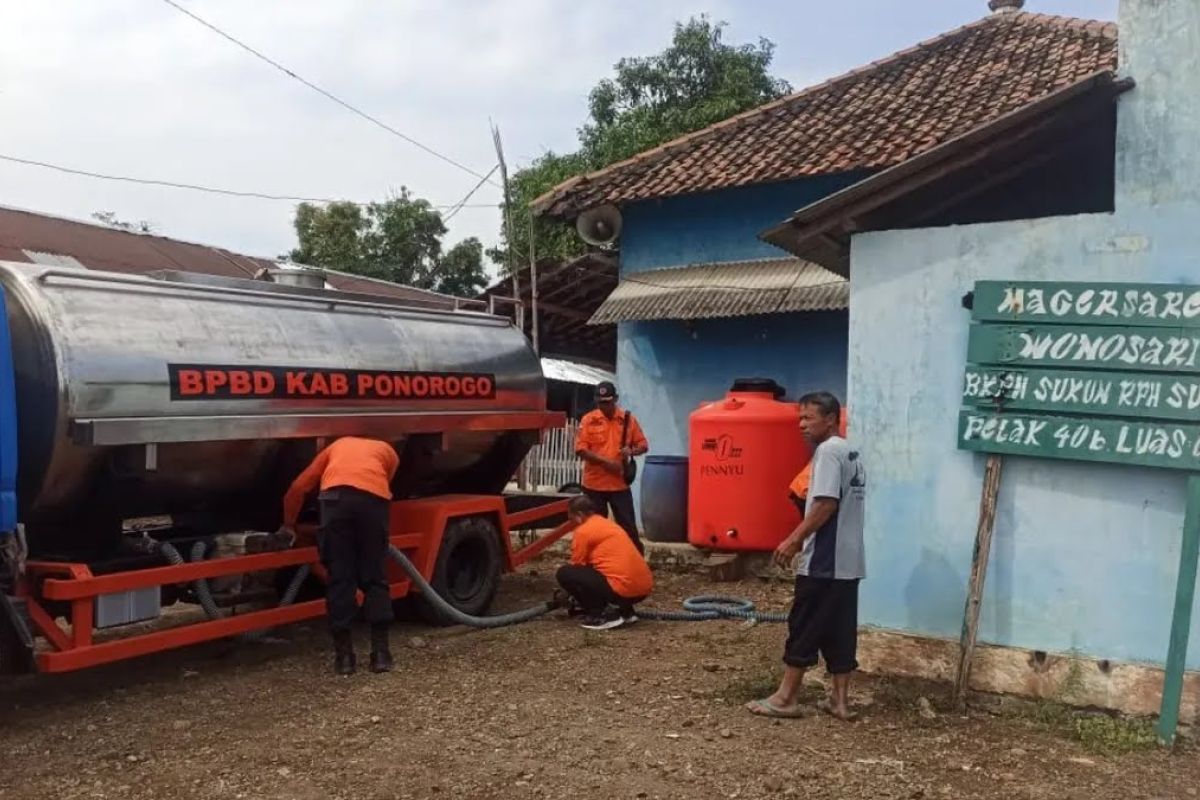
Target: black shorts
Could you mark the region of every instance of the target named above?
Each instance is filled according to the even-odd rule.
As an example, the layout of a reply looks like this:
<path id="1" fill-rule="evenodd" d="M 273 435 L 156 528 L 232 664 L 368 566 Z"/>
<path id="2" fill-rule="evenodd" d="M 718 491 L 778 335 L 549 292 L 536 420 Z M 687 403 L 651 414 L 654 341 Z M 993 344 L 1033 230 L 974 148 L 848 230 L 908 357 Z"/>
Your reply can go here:
<path id="1" fill-rule="evenodd" d="M 824 659 L 828 673 L 835 675 L 853 672 L 858 666 L 856 659 L 857 630 L 858 580 L 841 580 L 797 576 L 795 582 L 795 595 L 788 619 L 789 632 L 783 659 L 786 665 L 799 668 L 809 668 L 818 664 L 818 655 Z"/>

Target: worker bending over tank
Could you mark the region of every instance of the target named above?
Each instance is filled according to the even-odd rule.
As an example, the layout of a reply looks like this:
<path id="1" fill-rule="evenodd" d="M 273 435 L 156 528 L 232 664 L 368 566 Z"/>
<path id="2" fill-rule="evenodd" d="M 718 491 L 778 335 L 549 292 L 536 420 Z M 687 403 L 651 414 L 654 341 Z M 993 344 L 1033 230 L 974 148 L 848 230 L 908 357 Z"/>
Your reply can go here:
<path id="1" fill-rule="evenodd" d="M 356 671 L 356 659 L 350 630 L 357 613 L 356 589 L 363 590 L 365 616 L 371 627 L 370 670 L 377 673 L 388 672 L 394 667 L 387 637 L 393 613 L 385 566 L 389 543 L 390 485 L 399 465 L 399 456 L 388 442 L 344 436 L 325 448 L 295 480 L 283 499 L 283 531 L 294 536 L 294 526 L 306 496 L 319 487 L 320 524 L 317 550 L 328 573 L 327 610 L 335 648 L 335 672 L 348 676 Z"/>
<path id="2" fill-rule="evenodd" d="M 637 530 L 631 486 L 636 476 L 636 457 L 648 452 L 648 442 L 640 425 L 633 414 L 617 405 L 618 396 L 613 383 L 605 381 L 597 384 L 595 392 L 597 408 L 583 416 L 580 423 L 576 445 L 576 454 L 583 462 L 582 488 L 598 513 L 607 516 L 611 507 L 613 519 L 624 529 L 639 551 L 645 552 Z"/>
<path id="3" fill-rule="evenodd" d="M 774 717 L 798 717 L 807 712 L 796 704 L 805 672 L 823 658 L 832 679 L 832 696 L 818 707 L 844 721 L 854 718 L 848 707 L 849 680 L 856 667 L 858 584 L 865 575 L 863 532 L 866 473 L 860 455 L 839 434 L 840 403 L 831 393 L 819 392 L 800 398 L 800 426 L 805 436 L 815 447 L 803 521 L 778 547 L 773 555 L 779 566 L 795 566 L 794 601 L 788 617 L 789 632 L 784 649 L 785 672 L 780 685 L 772 696 L 746 704 L 751 713 Z"/>
<path id="4" fill-rule="evenodd" d="M 649 595 L 653 586 L 653 577 L 645 560 L 626 533 L 619 525 L 598 514 L 592 502 L 584 495 L 572 499 L 568 508 L 569 519 L 577 525 L 573 533 L 570 563 L 557 570 L 557 581 L 574 602 L 573 611 L 586 615 L 581 627 L 593 630 L 607 630 L 638 621 L 633 607 Z"/>

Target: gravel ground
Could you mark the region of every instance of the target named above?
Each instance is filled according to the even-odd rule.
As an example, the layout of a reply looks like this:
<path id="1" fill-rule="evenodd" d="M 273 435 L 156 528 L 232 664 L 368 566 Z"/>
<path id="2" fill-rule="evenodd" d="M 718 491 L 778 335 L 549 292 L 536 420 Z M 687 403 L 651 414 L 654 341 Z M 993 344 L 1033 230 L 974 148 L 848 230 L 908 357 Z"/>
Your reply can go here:
<path id="1" fill-rule="evenodd" d="M 822 715 L 779 722 L 753 717 L 742 709 L 744 700 L 771 691 L 784 628 L 733 623 L 649 623 L 606 633 L 586 633 L 567 620 L 546 618 L 514 629 L 480 632 L 401 625 L 395 635 L 396 673 L 339 679 L 328 673 L 331 651 L 320 624 L 287 628 L 269 643 L 238 646 L 213 644 L 75 675 L 23 679 L 0 686 L 0 798 L 286 798 L 293 800 L 336 798 L 815 798 L 1184 798 L 1198 796 L 1200 769 L 1197 749 L 1187 742 L 1171 755 L 1145 745 L 1143 726 L 1100 718 L 1079 719 L 1046 705 L 984 702 L 964 714 L 943 711 L 948 687 L 862 676 L 853 692 L 862 718 L 850 725 Z M 552 560 L 505 579 L 496 610 L 509 610 L 547 597 L 551 588 Z M 714 590 L 696 576 L 666 574 L 652 604 L 671 608 L 685 596 Z M 753 597 L 764 608 L 785 608 L 788 586 L 748 581 L 716 590 Z M 809 694 L 819 697 L 821 676 L 813 675 Z"/>

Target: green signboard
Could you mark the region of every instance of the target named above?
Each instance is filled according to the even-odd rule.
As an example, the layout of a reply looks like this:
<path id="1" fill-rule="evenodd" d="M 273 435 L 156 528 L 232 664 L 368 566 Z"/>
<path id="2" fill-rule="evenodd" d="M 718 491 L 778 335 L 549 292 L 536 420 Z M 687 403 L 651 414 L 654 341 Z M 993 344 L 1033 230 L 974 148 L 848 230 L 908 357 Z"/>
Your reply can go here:
<path id="1" fill-rule="evenodd" d="M 968 359 L 971 363 L 1007 366 L 1055 366 L 1085 369 L 1101 369 L 1200 374 L 1200 329 L 1170 328 L 1126 328 L 1097 326 L 976 324 L 971 327 L 968 343 Z"/>
<path id="2" fill-rule="evenodd" d="M 1085 461 L 1111 462 L 1194 471 L 1200 471 L 1200 425 L 1194 425 L 1097 418 L 1091 419 L 967 410 L 960 413 L 959 428 L 959 448 L 992 453 Z"/>
<path id="3" fill-rule="evenodd" d="M 1180 565 L 1159 726 L 1160 739 L 1170 744 L 1175 736 L 1200 549 L 1200 286 L 1103 283 L 1015 282 L 978 281 L 971 297 L 972 316 L 957 443 L 960 449 L 987 453 L 1132 465 L 1190 472 Z M 983 538 L 976 538 L 977 556 Z"/>
<path id="4" fill-rule="evenodd" d="M 968 366 L 963 383 L 963 404 L 978 409 L 997 409 L 1106 416 L 1147 417 L 1171 420 L 1200 421 L 1200 376 L 1163 375 L 1080 370 L 980 367 Z"/>
<path id="5" fill-rule="evenodd" d="M 978 322 L 1003 322 L 1037 324 L 1077 324 L 1101 326 L 1200 328 L 1200 286 L 1111 283 L 1007 282 L 981 281 L 976 284 L 973 294 L 972 319 Z"/>

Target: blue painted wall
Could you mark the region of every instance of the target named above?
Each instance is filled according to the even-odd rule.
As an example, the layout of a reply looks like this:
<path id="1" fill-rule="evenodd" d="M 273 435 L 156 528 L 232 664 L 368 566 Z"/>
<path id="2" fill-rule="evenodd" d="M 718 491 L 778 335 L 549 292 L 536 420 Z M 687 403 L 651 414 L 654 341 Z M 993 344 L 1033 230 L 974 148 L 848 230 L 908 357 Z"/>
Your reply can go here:
<path id="1" fill-rule="evenodd" d="M 764 315 L 714 320 L 638 322 L 620 325 L 618 341 L 618 371 L 623 403 L 642 419 L 655 454 L 687 455 L 688 416 L 700 403 L 722 398 L 737 377 L 772 377 L 787 388 L 789 398 L 823 388 L 845 396 L 847 318 L 844 312 L 821 313 Z"/>
<path id="2" fill-rule="evenodd" d="M 851 435 L 865 452 L 870 478 L 867 503 L 868 578 L 862 588 L 862 619 L 883 627 L 954 638 L 960 628 L 982 480 L 982 457 L 956 450 L 956 415 L 966 354 L 968 318 L 959 301 L 978 279 L 1200 283 L 1200 56 L 1190 40 L 1200 28 L 1200 4 L 1123 0 L 1121 18 L 1122 71 L 1139 82 L 1118 104 L 1117 208 L 1114 214 L 864 234 L 852 242 L 849 401 L 854 413 Z M 998 644 L 1160 664 L 1166 655 L 1184 508 L 1184 476 L 1165 470 L 1006 458 L 989 575 L 981 615 L 981 639 Z M 1192 630 L 1189 668 L 1200 668 L 1200 616 Z"/>
<path id="3" fill-rule="evenodd" d="M 809 390 L 829 389 L 844 397 L 846 377 L 847 317 L 845 312 L 765 315 L 694 321 L 659 321 L 623 323 L 618 326 L 617 376 L 623 405 L 635 412 L 647 433 L 653 454 L 686 455 L 688 416 L 701 402 L 721 398 L 738 377 L 770 377 L 784 385 L 792 397 Z M 787 254 L 758 240 L 758 234 L 803 206 L 862 178 L 858 174 L 754 186 L 692 196 L 632 204 L 622 209 L 624 225 L 621 244 L 621 274 L 694 264 L 783 257 Z M 634 486 L 636 504 L 640 506 L 640 482 Z"/>
<path id="4" fill-rule="evenodd" d="M 860 180 L 870 173 L 861 172 L 738 188 L 695 195 L 634 203 L 622 207 L 621 271 L 634 272 L 656 268 L 685 266 L 690 264 L 784 257 L 788 254 L 758 239 L 760 232 L 786 218 L 798 209 Z"/>

